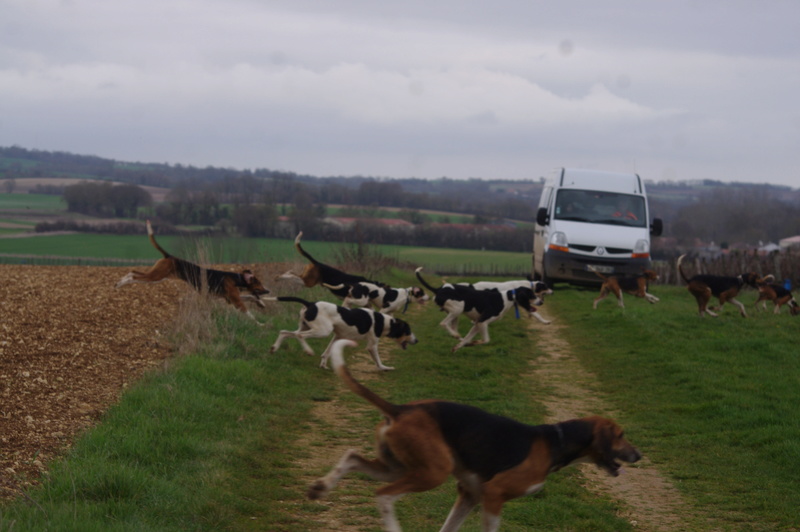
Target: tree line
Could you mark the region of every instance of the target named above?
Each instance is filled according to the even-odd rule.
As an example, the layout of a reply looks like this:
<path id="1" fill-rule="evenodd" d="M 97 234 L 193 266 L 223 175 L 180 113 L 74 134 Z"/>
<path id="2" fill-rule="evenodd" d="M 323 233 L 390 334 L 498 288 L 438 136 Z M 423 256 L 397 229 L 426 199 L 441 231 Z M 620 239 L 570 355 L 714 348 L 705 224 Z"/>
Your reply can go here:
<path id="1" fill-rule="evenodd" d="M 383 207 L 398 208 L 414 227 L 404 232 L 368 223 L 361 230 L 363 237 L 392 242 L 474 248 L 524 250 L 530 245 L 529 235 L 542 187 L 542 180 L 513 181 L 469 179 L 382 179 L 360 176 L 332 176 L 324 178 L 263 169 L 251 170 L 144 163 L 125 163 L 89 156 L 0 147 L 0 178 L 47 176 L 93 177 L 96 187 L 85 186 L 63 193 L 70 210 L 98 216 L 126 216 L 137 210 L 172 224 L 212 225 L 247 236 L 280 236 L 301 229 L 310 237 L 331 238 L 340 230 L 323 222 L 333 205 L 349 207 L 359 217 L 376 216 Z M 685 249 L 700 241 L 726 246 L 741 243 L 758 244 L 800 234 L 800 191 L 780 186 L 704 181 L 692 182 L 647 182 L 651 216 L 665 220 L 664 238 Z M 475 227 L 461 228 L 437 226 L 424 213 L 427 209 L 471 216 Z M 155 205 L 134 186 L 154 185 L 170 188 L 165 202 Z M 102 182 L 121 182 L 129 186 L 118 191 Z M 518 222 L 516 230 L 500 226 L 508 220 Z"/>

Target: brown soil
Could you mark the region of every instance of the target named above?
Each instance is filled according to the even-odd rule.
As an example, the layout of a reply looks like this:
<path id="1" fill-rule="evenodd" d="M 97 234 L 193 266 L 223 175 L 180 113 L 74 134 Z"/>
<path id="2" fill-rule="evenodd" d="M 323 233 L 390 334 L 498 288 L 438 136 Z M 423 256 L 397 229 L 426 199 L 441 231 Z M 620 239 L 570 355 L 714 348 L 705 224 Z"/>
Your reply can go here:
<path id="1" fill-rule="evenodd" d="M 45 472 L 48 462 L 67 451 L 76 436 L 96 423 L 109 406 L 115 403 L 123 390 L 149 370 L 161 366 L 171 354 L 165 336 L 181 300 L 192 292 L 182 281 L 168 280 L 156 286 L 140 284 L 114 289 L 115 283 L 128 272 L 127 268 L 113 267 L 0 265 L 0 498 L 11 498 L 19 495 Z"/>

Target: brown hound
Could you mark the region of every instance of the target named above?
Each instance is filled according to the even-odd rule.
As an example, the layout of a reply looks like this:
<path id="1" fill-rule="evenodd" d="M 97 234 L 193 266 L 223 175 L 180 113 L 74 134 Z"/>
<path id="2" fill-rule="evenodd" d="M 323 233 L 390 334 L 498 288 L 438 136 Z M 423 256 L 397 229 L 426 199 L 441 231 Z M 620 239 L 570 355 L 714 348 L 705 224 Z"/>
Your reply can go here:
<path id="1" fill-rule="evenodd" d="M 742 274 L 736 277 L 702 274 L 687 278 L 682 268 L 682 262 L 686 254 L 678 258 L 677 265 L 680 275 L 687 284 L 688 291 L 697 299 L 700 316 L 709 315 L 716 318 L 716 313 L 709 309 L 708 304 L 712 296 L 717 297 L 720 304 L 715 310 L 720 311 L 725 302 L 730 302 L 738 307 L 742 316 L 747 317 L 744 305 L 735 299 L 743 287 L 747 285 L 755 288 L 755 284 L 758 278 L 758 274 L 751 272 Z"/>
<path id="2" fill-rule="evenodd" d="M 594 273 L 603 280 L 599 296 L 593 301 L 593 308 L 596 309 L 599 302 L 607 297 L 609 293 L 613 293 L 616 297 L 621 308 L 624 308 L 623 297 L 623 292 L 628 293 L 637 297 L 644 298 L 651 303 L 659 302 L 659 298 L 647 292 L 649 281 L 655 282 L 660 278 L 655 271 L 647 269 L 642 269 L 642 274 L 634 276 L 605 276 L 595 269 L 590 266 L 589 267 Z"/>
<path id="3" fill-rule="evenodd" d="M 221 297 L 241 311 L 254 318 L 243 302 L 242 298 L 253 299 L 257 305 L 264 307 L 260 297 L 270 293 L 255 276 L 251 270 L 247 269 L 237 273 L 204 268 L 188 261 L 172 256 L 156 242 L 150 220 L 146 224 L 148 236 L 151 243 L 165 258 L 160 259 L 146 272 L 134 270 L 127 274 L 115 284 L 115 288 L 119 288 L 125 285 L 133 283 L 153 283 L 162 281 L 168 278 L 175 278 L 185 281 L 199 291 L 207 290 L 211 293 Z M 240 288 L 251 292 L 244 296 L 240 293 Z"/>
<path id="4" fill-rule="evenodd" d="M 385 531 L 401 531 L 393 505 L 404 494 L 430 490 L 440 485 L 452 474 L 458 479 L 458 497 L 441 531 L 457 531 L 475 505 L 481 504 L 483 531 L 495 531 L 499 528 L 502 506 L 509 500 L 541 490 L 547 475 L 575 462 L 590 461 L 614 476 L 618 475 L 621 461 L 632 463 L 642 458 L 640 452 L 624 438 L 622 429 L 612 420 L 595 416 L 553 424 L 532 426 L 467 405 L 435 400 L 425 400 L 399 405 L 388 402 L 355 380 L 343 362 L 343 347 L 356 345 L 347 339 L 334 342 L 331 351 L 334 370 L 351 390 L 377 407 L 385 418 L 377 428 L 377 459 L 368 460 L 349 449 L 329 473 L 312 484 L 307 494 L 310 499 L 319 499 L 327 495 L 348 472 L 357 471 L 388 483 L 376 491 Z"/>
<path id="5" fill-rule="evenodd" d="M 774 313 L 779 314 L 783 305 L 787 305 L 792 316 L 800 314 L 800 307 L 790 291 L 782 285 L 775 283 L 775 277 L 770 274 L 759 280 L 756 283 L 759 295 L 756 301 L 756 306 L 761 302 L 764 309 L 766 310 L 767 301 L 772 301 L 774 305 Z"/>

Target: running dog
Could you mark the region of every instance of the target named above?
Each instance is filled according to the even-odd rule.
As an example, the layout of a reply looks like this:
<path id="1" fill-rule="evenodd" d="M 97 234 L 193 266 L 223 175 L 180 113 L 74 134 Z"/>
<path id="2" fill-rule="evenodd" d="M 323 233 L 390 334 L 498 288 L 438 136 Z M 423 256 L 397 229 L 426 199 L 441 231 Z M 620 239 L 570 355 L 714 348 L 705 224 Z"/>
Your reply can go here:
<path id="1" fill-rule="evenodd" d="M 363 281 L 351 285 L 344 300 L 343 306 L 348 307 L 354 306 L 359 307 L 364 307 L 371 305 L 381 312 L 390 315 L 401 309 L 404 314 L 411 302 L 423 304 L 429 299 L 426 293 L 420 287 L 412 287 L 396 289 L 386 285 Z"/>
<path id="2" fill-rule="evenodd" d="M 294 243 L 297 250 L 301 255 L 310 261 L 302 273 L 298 275 L 290 271 L 288 271 L 276 277 L 276 280 L 294 280 L 302 282 L 306 287 L 311 288 L 318 285 L 322 285 L 329 289 L 337 298 L 344 299 L 348 294 L 349 286 L 358 282 L 373 282 L 365 277 L 349 274 L 333 267 L 322 263 L 313 258 L 310 254 L 303 249 L 300 243 L 303 234 L 301 230 L 297 235 Z"/>
<path id="3" fill-rule="evenodd" d="M 237 273 L 205 268 L 185 260 L 173 256 L 166 251 L 156 242 L 150 221 L 146 220 L 146 224 L 148 236 L 151 243 L 163 256 L 146 272 L 134 270 L 127 274 L 115 284 L 115 288 L 119 288 L 125 285 L 133 283 L 154 283 L 162 281 L 168 278 L 176 278 L 186 282 L 199 291 L 209 290 L 208 292 L 224 298 L 227 302 L 254 319 L 256 319 L 243 303 L 244 299 L 252 300 L 260 307 L 264 307 L 261 297 L 270 293 L 248 268 Z M 242 294 L 239 290 L 246 290 L 250 294 Z"/>
<path id="4" fill-rule="evenodd" d="M 643 269 L 641 274 L 634 276 L 606 276 L 590 266 L 589 267 L 594 273 L 603 280 L 599 296 L 593 301 L 593 309 L 596 309 L 599 302 L 607 297 L 609 293 L 613 293 L 617 299 L 619 307 L 624 308 L 623 297 L 623 292 L 645 299 L 651 303 L 659 302 L 659 298 L 647 292 L 649 282 L 654 282 L 658 280 L 659 276 L 655 271 L 647 269 Z"/>
<path id="5" fill-rule="evenodd" d="M 431 490 L 445 482 L 451 474 L 457 478 L 458 496 L 441 530 L 451 532 L 457 531 L 471 511 L 480 504 L 482 509 L 482 530 L 495 531 L 499 529 L 503 505 L 510 500 L 541 491 L 548 475 L 573 463 L 590 462 L 614 476 L 619 476 L 621 462 L 636 463 L 643 455 L 625 438 L 622 428 L 611 419 L 595 416 L 544 425 L 528 425 L 509 418 L 489 413 L 474 406 L 436 400 L 422 400 L 400 405 L 388 402 L 353 378 L 343 360 L 343 347 L 356 345 L 346 340 L 334 342 L 331 351 L 334 370 L 348 388 L 377 408 L 384 418 L 377 427 L 376 458 L 369 460 L 351 449 L 345 452 L 331 471 L 313 483 L 306 493 L 309 499 L 318 500 L 328 495 L 346 474 L 355 471 L 388 483 L 377 490 L 377 500 L 385 531 L 401 531 L 393 504 L 403 495 Z"/>
<path id="6" fill-rule="evenodd" d="M 481 281 L 473 283 L 462 282 L 460 283 L 455 283 L 455 286 L 467 286 L 479 290 L 496 290 L 503 292 L 520 288 L 530 287 L 533 291 L 536 298 L 534 304 L 540 306 L 544 304 L 544 295 L 553 295 L 553 291 L 546 283 L 539 281 L 535 281 L 529 277 L 523 280 L 497 281 Z M 533 315 L 543 323 L 548 324 L 551 322 L 540 315 L 537 308 Z"/>
<path id="7" fill-rule="evenodd" d="M 757 307 L 760 301 L 764 310 L 766 310 L 767 301 L 772 301 L 774 305 L 774 313 L 779 314 L 783 305 L 787 305 L 792 316 L 800 314 L 800 307 L 789 290 L 782 285 L 775 283 L 775 277 L 770 274 L 759 280 L 756 283 L 759 295 L 755 304 Z"/>
<path id="8" fill-rule="evenodd" d="M 279 349 L 284 339 L 290 337 L 297 339 L 306 353 L 313 356 L 314 352 L 305 340 L 309 338 L 322 338 L 333 334 L 333 338 L 321 356 L 320 367 L 327 369 L 332 344 L 339 339 L 366 340 L 367 349 L 378 369 L 386 371 L 395 369 L 383 364 L 378 353 L 379 338 L 384 337 L 391 338 L 404 349 L 418 341 L 407 322 L 370 309 L 350 309 L 327 302 L 310 302 L 296 297 L 284 296 L 269 299 L 284 302 L 299 302 L 305 307 L 301 310 L 299 325 L 296 331 L 281 330 L 270 350 L 272 354 Z"/>
<path id="9" fill-rule="evenodd" d="M 488 343 L 490 339 L 488 329 L 489 324 L 499 319 L 512 307 L 521 308 L 544 323 L 551 323 L 538 315 L 535 305 L 543 303 L 536 296 L 531 288 L 525 287 L 503 291 L 493 290 L 476 290 L 468 286 L 453 285 L 448 283 L 439 288 L 435 288 L 428 284 L 420 274 L 422 267 L 418 267 L 415 272 L 417 277 L 425 288 L 434 293 L 434 301 L 448 315 L 439 324 L 454 337 L 460 340 L 453 348 L 453 352 L 470 343 L 479 332 L 483 339 L 474 343 Z M 465 315 L 473 322 L 473 326 L 466 335 L 462 338 L 457 330 L 457 321 L 461 313 Z"/>
<path id="10" fill-rule="evenodd" d="M 716 313 L 709 309 L 708 304 L 712 296 L 718 298 L 720 305 L 713 310 L 721 311 L 722 307 L 726 302 L 730 302 L 738 307 L 742 316 L 746 317 L 745 306 L 735 298 L 746 284 L 756 289 L 757 274 L 752 272 L 742 274 L 736 277 L 701 274 L 688 278 L 682 267 L 682 262 L 686 255 L 678 257 L 677 266 L 681 277 L 687 284 L 688 291 L 697 299 L 700 316 L 709 315 L 716 318 Z"/>

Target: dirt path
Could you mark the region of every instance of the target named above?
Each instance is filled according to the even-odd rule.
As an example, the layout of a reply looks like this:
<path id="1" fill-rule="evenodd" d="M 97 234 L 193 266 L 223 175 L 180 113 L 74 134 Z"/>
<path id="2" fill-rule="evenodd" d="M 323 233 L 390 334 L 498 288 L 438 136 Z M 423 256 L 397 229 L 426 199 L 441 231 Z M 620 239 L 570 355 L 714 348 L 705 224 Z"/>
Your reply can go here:
<path id="1" fill-rule="evenodd" d="M 620 515 L 638 530 L 652 532 L 692 530 L 693 528 L 682 516 L 691 514 L 678 491 L 653 466 L 646 457 L 638 463 L 627 467 L 619 477 L 614 478 L 587 464 L 579 466 L 588 489 L 618 500 L 624 509 Z M 531 326 L 538 348 L 545 353 L 532 361 L 530 378 L 552 387 L 552 392 L 545 404 L 550 421 L 563 420 L 590 414 L 599 414 L 614 417 L 614 413 L 602 398 L 596 377 L 584 369 L 571 353 L 570 345 L 563 338 L 563 326 L 555 323 L 546 326 L 532 319 Z M 318 476 L 318 472 L 327 470 L 341 453 L 352 447 L 371 453 L 371 440 L 365 443 L 363 431 L 353 431 L 348 424 L 348 417 L 365 415 L 366 408 L 341 407 L 338 395 L 330 401 L 319 403 L 312 414 L 322 429 L 310 431 L 306 441 L 298 442 L 299 448 L 324 449 L 321 453 L 314 453 L 296 464 L 301 471 L 310 472 L 304 480 L 309 484 Z M 327 500 L 320 502 L 328 507 L 319 517 L 319 530 L 323 532 L 355 532 L 374 528 L 375 520 L 364 517 L 364 512 L 355 512 L 352 505 L 374 505 L 371 489 L 363 494 L 336 497 L 334 502 Z M 350 368 L 357 378 L 367 382 L 375 375 L 374 366 L 364 360 Z M 332 441 L 330 434 L 338 434 Z"/>
<path id="2" fill-rule="evenodd" d="M 365 438 L 362 428 L 353 429 L 349 419 L 363 418 L 370 411 L 371 407 L 362 402 L 344 407 L 340 398 L 342 394 L 351 392 L 339 388 L 334 397 L 329 401 L 318 402 L 312 412 L 315 428 L 307 433 L 305 437 L 297 442 L 296 448 L 312 450 L 308 456 L 296 462 L 296 467 L 300 471 L 304 486 L 310 486 L 321 474 L 325 474 L 345 451 L 354 447 L 370 457 L 373 452 L 371 438 Z M 356 506 L 374 508 L 374 484 L 359 486 L 355 483 L 346 483 L 337 488 L 337 497 L 323 499 L 314 503 L 324 505 L 326 509 L 324 513 L 319 514 L 318 525 L 314 530 L 320 532 L 358 532 L 364 530 L 374 530 L 377 523 L 368 513 L 357 511 Z M 348 357 L 348 367 L 357 380 L 367 383 L 376 377 L 375 365 L 363 353 L 356 358 Z M 382 352 L 383 362 L 391 366 L 391 358 Z"/>
<path id="3" fill-rule="evenodd" d="M 619 477 L 611 477 L 592 465 L 584 464 L 579 466 L 586 480 L 585 485 L 588 489 L 606 494 L 620 501 L 626 509 L 622 516 L 639 530 L 650 531 L 676 531 L 693 529 L 681 516 L 687 515 L 687 508 L 679 492 L 654 468 L 646 456 L 636 465 L 626 466 Z M 546 383 L 554 389 L 545 404 L 550 422 L 595 414 L 616 416 L 602 398 L 596 377 L 583 368 L 577 358 L 572 355 L 569 343 L 563 339 L 563 326 L 556 323 L 545 325 L 531 321 L 538 348 L 545 353 L 531 362 L 532 373 L 538 381 Z"/>

